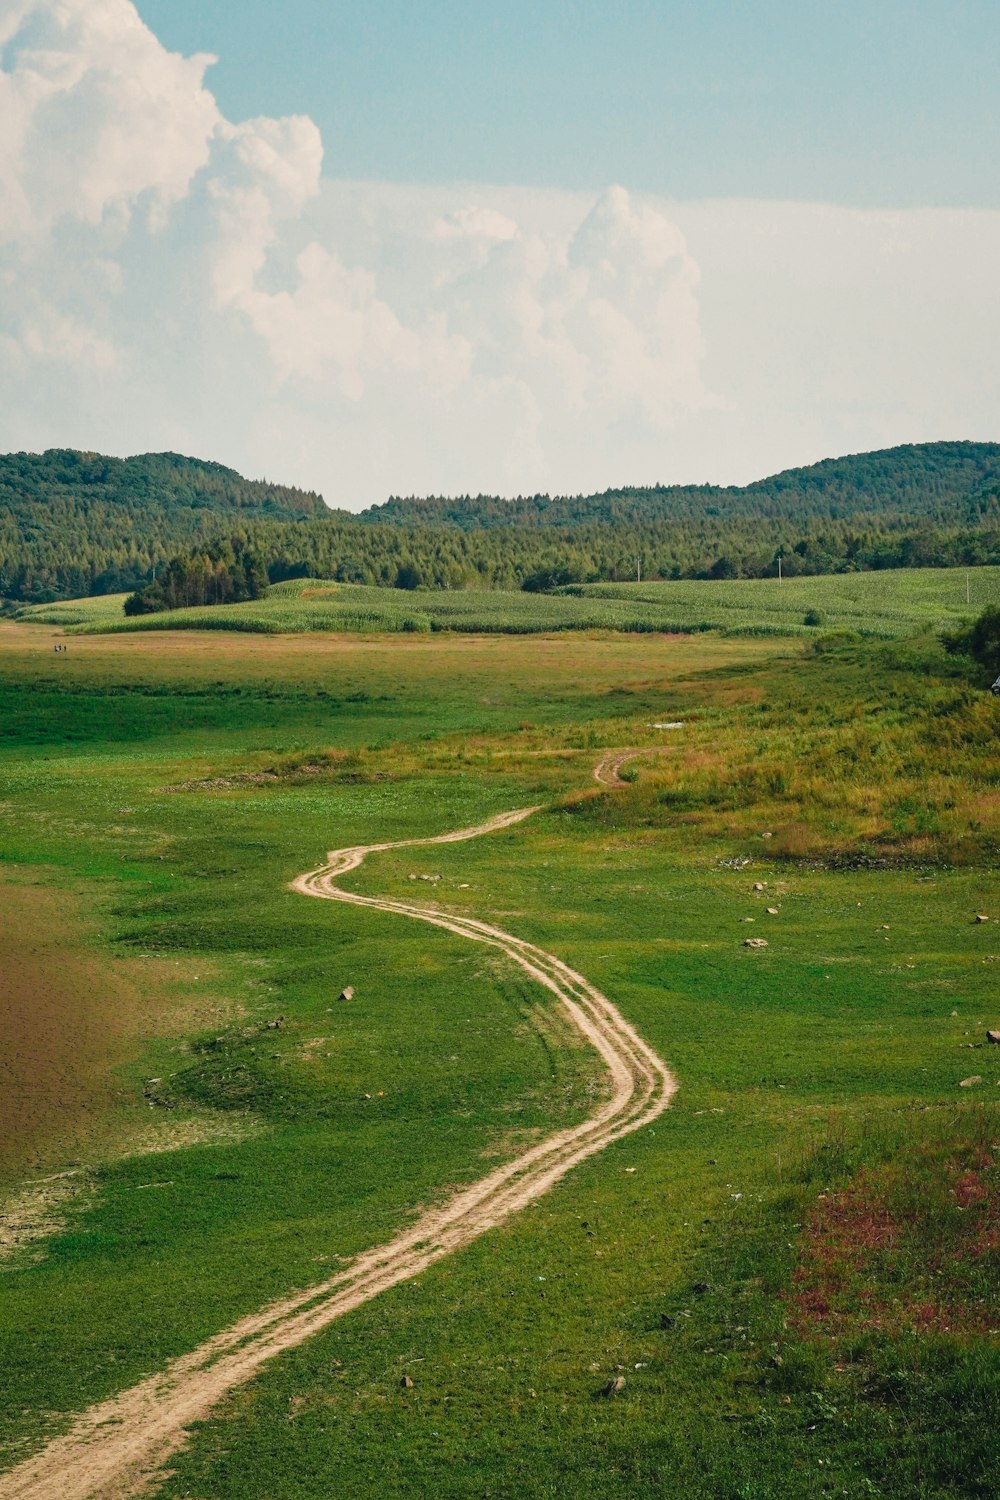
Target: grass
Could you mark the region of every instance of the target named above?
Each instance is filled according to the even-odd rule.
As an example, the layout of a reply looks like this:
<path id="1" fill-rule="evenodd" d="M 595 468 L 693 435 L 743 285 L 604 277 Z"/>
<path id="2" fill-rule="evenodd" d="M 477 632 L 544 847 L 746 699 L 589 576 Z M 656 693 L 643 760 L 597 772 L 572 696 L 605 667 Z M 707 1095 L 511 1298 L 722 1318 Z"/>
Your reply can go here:
<path id="1" fill-rule="evenodd" d="M 198 1430 L 163 1493 L 279 1500 L 329 1496 L 674 1496 L 754 1500 L 835 1495 L 988 1495 L 996 1464 L 995 1247 L 995 1120 L 983 1100 L 1000 1078 L 984 1029 L 997 1024 L 999 705 L 978 692 L 931 642 L 853 642 L 816 653 L 794 639 L 638 636 L 329 638 L 151 634 L 74 637 L 59 656 L 36 625 L 0 628 L 0 846 L 9 865 L 54 889 L 86 893 L 93 921 L 80 946 L 151 995 L 169 970 L 172 1004 L 116 1061 L 114 1105 L 61 1148 L 58 1129 L 34 1140 L 19 1177 L 78 1170 L 86 1187 L 62 1212 L 64 1228 L 2 1263 L 3 1419 L 10 1461 L 70 1411 L 126 1384 L 273 1295 L 328 1274 L 332 1262 L 387 1237 L 414 1209 L 532 1136 L 582 1115 L 601 1076 L 528 982 L 460 940 L 381 914 L 305 901 L 284 888 L 330 846 L 445 830 L 530 801 L 546 805 L 536 818 L 488 841 L 378 855 L 352 877 L 355 889 L 413 897 L 412 874 L 439 874 L 434 899 L 543 944 L 602 987 L 679 1074 L 681 1093 L 661 1121 L 588 1162 L 521 1217 L 281 1359 Z M 598 747 L 655 747 L 623 790 L 603 791 L 590 778 Z M 911 1314 L 933 1300 L 978 1309 L 957 1329 Z M 862 1204 L 894 1226 L 895 1244 L 869 1247 Z M 598 1393 L 619 1372 L 627 1385 L 614 1400 Z M 802 1319 L 815 1294 L 833 1311 Z"/>
<path id="2" fill-rule="evenodd" d="M 994 566 L 970 569 L 907 569 L 794 578 L 708 582 L 687 581 L 641 584 L 593 584 L 573 590 L 587 600 L 623 601 L 674 611 L 681 619 L 708 617 L 716 628 L 749 632 L 762 627 L 795 634 L 848 629 L 867 636 L 894 637 L 908 635 L 975 615 L 1000 599 L 1000 570 Z"/>
<path id="3" fill-rule="evenodd" d="M 719 630 L 740 634 L 814 635 L 825 630 L 849 629 L 863 635 L 890 638 L 963 620 L 1000 600 L 1000 567 L 968 570 L 906 570 L 775 580 L 720 582 L 686 581 L 646 584 L 601 584 L 571 587 L 550 595 L 518 593 L 402 591 L 301 579 L 273 586 L 264 599 L 245 604 L 186 610 L 125 619 L 122 595 L 23 608 L 17 616 L 25 621 L 63 626 L 73 631 L 208 629 L 262 633 L 329 631 L 422 633 L 447 630 L 515 634 L 570 630 L 604 629 L 643 632 L 691 632 Z"/>

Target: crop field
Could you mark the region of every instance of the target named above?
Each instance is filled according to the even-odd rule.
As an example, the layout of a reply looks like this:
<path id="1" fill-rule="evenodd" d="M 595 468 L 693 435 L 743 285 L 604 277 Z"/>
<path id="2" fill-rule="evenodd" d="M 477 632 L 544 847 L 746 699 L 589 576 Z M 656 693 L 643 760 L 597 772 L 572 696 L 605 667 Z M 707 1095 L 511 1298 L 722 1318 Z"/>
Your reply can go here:
<path id="1" fill-rule="evenodd" d="M 520 634 L 599 629 L 654 633 L 718 630 L 736 634 L 814 635 L 823 631 L 849 629 L 865 636 L 892 638 L 958 621 L 1000 600 L 1000 568 L 984 567 L 967 570 L 935 569 L 894 570 L 778 580 L 688 581 L 645 584 L 599 584 L 574 586 L 552 594 L 386 589 L 301 579 L 272 586 L 265 598 L 255 602 L 125 618 L 122 595 L 27 607 L 19 618 L 86 631 L 209 629 L 271 633 L 317 631 L 408 632 L 452 631 Z"/>
<path id="2" fill-rule="evenodd" d="M 197 1422 L 155 1492 L 174 1500 L 367 1500 L 368 1496 L 708 1500 L 992 1496 L 1000 1393 L 1000 1053 L 984 1035 L 1000 1022 L 1000 706 L 965 662 L 944 656 L 932 627 L 967 615 L 964 574 L 893 573 L 754 584 L 672 584 L 554 597 L 410 594 L 309 583 L 279 586 L 261 603 L 137 621 L 149 630 L 101 632 L 118 600 L 40 607 L 0 626 L 0 896 L 9 943 L 0 982 L 13 1067 L 4 1072 L 0 1286 L 0 1479 L 60 1436 L 78 1413 L 118 1395 L 269 1303 L 317 1285 L 519 1153 L 590 1118 L 609 1098 L 608 1070 L 554 995 L 499 951 L 392 911 L 302 898 L 289 884 L 337 848 L 425 838 L 533 807 L 524 821 L 466 842 L 383 850 L 339 880 L 345 891 L 498 927 L 562 960 L 605 994 L 678 1079 L 669 1110 L 577 1166 L 518 1214 L 280 1353 Z M 1000 569 L 972 571 L 972 611 L 1000 595 Z M 668 635 L 631 624 L 643 611 L 692 632 L 709 622 L 730 631 Z M 594 780 L 603 752 L 628 748 L 619 779 Z"/>

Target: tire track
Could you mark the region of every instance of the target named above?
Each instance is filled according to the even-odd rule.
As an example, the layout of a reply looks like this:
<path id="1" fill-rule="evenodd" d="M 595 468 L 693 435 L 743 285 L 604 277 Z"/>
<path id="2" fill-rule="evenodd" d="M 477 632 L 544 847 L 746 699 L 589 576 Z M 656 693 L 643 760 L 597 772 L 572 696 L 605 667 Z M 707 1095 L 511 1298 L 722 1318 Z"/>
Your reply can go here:
<path id="1" fill-rule="evenodd" d="M 668 747 L 656 746 L 612 750 L 605 753 L 594 767 L 593 777 L 601 785 L 614 788 L 620 788 L 629 784 L 621 775 L 622 766 L 641 756 L 662 754 Z"/>
<path id="2" fill-rule="evenodd" d="M 0 1478 L 0 1500 L 125 1500 L 147 1488 L 169 1457 L 184 1445 L 190 1424 L 205 1418 L 222 1398 L 257 1374 L 268 1361 L 295 1347 L 343 1315 L 462 1248 L 547 1192 L 572 1168 L 616 1140 L 655 1120 L 668 1106 L 677 1086 L 670 1071 L 604 994 L 554 955 L 489 923 L 413 903 L 360 895 L 340 888 L 335 881 L 359 866 L 369 854 L 400 848 L 468 841 L 518 824 L 539 809 L 528 808 L 499 815 L 478 826 L 428 838 L 358 846 L 329 853 L 326 864 L 297 878 L 290 887 L 301 894 L 407 916 L 501 951 L 559 999 L 575 1026 L 605 1061 L 611 1081 L 611 1094 L 591 1117 L 540 1142 L 424 1215 L 390 1242 L 364 1253 L 340 1274 L 250 1315 L 153 1375 L 78 1416 L 67 1432 Z"/>

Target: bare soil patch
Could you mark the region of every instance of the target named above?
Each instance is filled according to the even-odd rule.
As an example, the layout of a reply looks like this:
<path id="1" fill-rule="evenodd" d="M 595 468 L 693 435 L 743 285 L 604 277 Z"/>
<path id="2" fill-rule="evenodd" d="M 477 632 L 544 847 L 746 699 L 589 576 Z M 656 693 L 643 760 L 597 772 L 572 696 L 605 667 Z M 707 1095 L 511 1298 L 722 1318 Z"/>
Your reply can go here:
<path id="1" fill-rule="evenodd" d="M 129 1106 L 142 1107 L 142 1100 L 115 1077 L 117 1069 L 135 1055 L 142 1039 L 186 1029 L 192 1021 L 217 1017 L 218 1005 L 205 996 L 203 1016 L 185 991 L 185 977 L 177 967 L 150 960 L 122 960 L 100 950 L 97 925 L 87 912 L 87 894 L 48 884 L 37 872 L 12 868 L 0 876 L 0 1183 L 70 1166 L 81 1153 L 99 1145 L 102 1154 L 116 1156 L 160 1149 L 163 1131 L 154 1128 L 144 1114 L 128 1118 Z M 184 1121 L 184 1130 L 200 1137 L 201 1122 Z"/>
<path id="2" fill-rule="evenodd" d="M 109 962 L 89 947 L 94 935 L 72 893 L 0 874 L 3 941 L 0 947 L 0 1075 L 0 1174 L 11 1174 L 44 1161 L 51 1147 L 73 1148 L 96 1115 L 115 1097 L 110 1071 L 129 1054 L 128 1042 L 144 1009 L 140 990 L 123 965 Z"/>

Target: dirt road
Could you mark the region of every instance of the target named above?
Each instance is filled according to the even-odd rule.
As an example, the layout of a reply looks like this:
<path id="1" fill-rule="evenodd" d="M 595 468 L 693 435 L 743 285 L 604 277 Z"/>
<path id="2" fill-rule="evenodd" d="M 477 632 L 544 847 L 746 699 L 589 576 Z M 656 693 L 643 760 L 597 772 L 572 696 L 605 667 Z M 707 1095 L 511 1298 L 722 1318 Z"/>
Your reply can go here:
<path id="1" fill-rule="evenodd" d="M 622 768 L 629 762 L 639 757 L 661 754 L 665 752 L 666 747 L 654 746 L 610 750 L 605 752 L 595 766 L 593 771 L 594 779 L 602 785 L 617 788 L 622 787 L 628 784 L 621 774 Z"/>
<path id="2" fill-rule="evenodd" d="M 291 887 L 304 895 L 364 906 L 416 919 L 500 950 L 560 1000 L 572 1021 L 602 1057 L 610 1074 L 611 1093 L 591 1119 L 546 1139 L 424 1215 L 392 1241 L 363 1254 L 339 1275 L 252 1314 L 131 1388 L 83 1413 L 62 1436 L 0 1478 L 0 1500 L 124 1500 L 147 1487 L 172 1453 L 182 1447 L 190 1424 L 205 1418 L 223 1397 L 258 1373 L 269 1360 L 298 1345 L 347 1312 L 460 1249 L 545 1193 L 576 1165 L 623 1136 L 653 1121 L 669 1105 L 677 1084 L 665 1065 L 603 994 L 555 956 L 488 923 L 417 904 L 355 894 L 338 888 L 335 880 L 358 867 L 368 854 L 395 848 L 464 841 L 510 827 L 538 810 L 529 808 L 494 817 L 482 825 L 433 838 L 355 847 L 332 852 L 323 866 L 299 877 Z"/>

